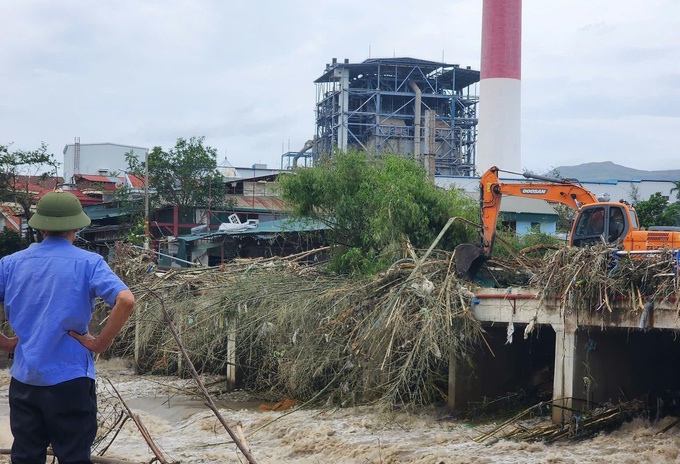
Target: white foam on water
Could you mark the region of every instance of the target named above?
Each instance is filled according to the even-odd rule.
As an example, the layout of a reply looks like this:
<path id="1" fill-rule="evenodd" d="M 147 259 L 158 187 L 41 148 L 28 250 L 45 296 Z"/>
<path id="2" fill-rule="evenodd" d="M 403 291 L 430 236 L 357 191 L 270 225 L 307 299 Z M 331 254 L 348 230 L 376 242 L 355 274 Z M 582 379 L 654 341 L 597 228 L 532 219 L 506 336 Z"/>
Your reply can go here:
<path id="1" fill-rule="evenodd" d="M 476 443 L 473 438 L 494 427 L 494 423 L 473 428 L 461 421 L 448 419 L 437 409 L 427 408 L 411 414 L 401 411 L 387 415 L 375 408 L 365 406 L 336 410 L 304 409 L 285 416 L 286 412 L 260 411 L 252 403 L 232 401 L 219 409 L 232 429 L 240 421 L 253 454 L 262 464 L 277 463 L 306 464 L 330 463 L 334 464 L 353 463 L 473 464 L 548 463 L 562 464 L 649 463 L 655 464 L 680 463 L 680 426 L 658 436 L 656 432 L 675 419 L 667 417 L 655 425 L 639 418 L 613 432 L 599 435 L 583 441 L 551 444 L 502 441 L 489 445 Z M 193 385 L 191 380 L 157 376 L 136 376 L 125 367 L 110 365 L 98 366 L 99 372 L 111 380 L 132 409 L 139 415 L 149 432 L 168 459 L 197 464 L 237 463 L 246 462 L 242 455 L 239 461 L 236 447 L 212 412 L 198 399 L 179 391 Z M 107 453 L 108 457 L 149 462 L 153 456 L 133 422 L 128 421 Z M 0 373 L 0 448 L 11 445 L 6 406 L 8 375 Z M 106 393 L 102 389 L 105 382 L 99 379 L 100 401 Z M 265 428 L 254 434 L 255 430 L 268 423 Z M 9 462 L 5 457 L 0 457 L 0 463 Z M 526 425 L 537 425 L 538 420 Z"/>

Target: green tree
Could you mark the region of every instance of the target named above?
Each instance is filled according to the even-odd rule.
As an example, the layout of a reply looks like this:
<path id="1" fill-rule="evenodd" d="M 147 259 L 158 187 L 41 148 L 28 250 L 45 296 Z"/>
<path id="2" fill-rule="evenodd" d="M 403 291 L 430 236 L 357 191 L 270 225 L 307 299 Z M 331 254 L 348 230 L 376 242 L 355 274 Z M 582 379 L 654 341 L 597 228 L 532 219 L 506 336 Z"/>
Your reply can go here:
<path id="1" fill-rule="evenodd" d="M 663 225 L 663 214 L 664 210 L 668 205 L 668 201 L 662 196 L 660 192 L 656 192 L 647 200 L 639 201 L 634 205 L 640 222 L 640 226 L 647 228 L 647 227 L 659 225 Z"/>
<path id="2" fill-rule="evenodd" d="M 59 165 L 53 154 L 48 153 L 46 144 L 42 142 L 40 148 L 31 151 L 17 150 L 10 150 L 12 144 L 0 145 L 0 201 L 17 203 L 22 209 L 27 221 L 33 214 L 31 208 L 36 202 L 34 194 L 29 188 L 28 176 L 36 176 L 40 178 L 35 183 L 39 185 L 50 176 L 55 176 Z M 30 229 L 27 239 L 29 243 L 35 241 L 37 232 Z"/>
<path id="3" fill-rule="evenodd" d="M 570 207 L 563 204 L 557 203 L 551 205 L 558 215 L 558 218 L 556 224 L 556 232 L 569 232 L 571 228 L 572 222 L 575 216 L 575 211 Z"/>
<path id="4" fill-rule="evenodd" d="M 632 204 L 635 204 L 642 200 L 640 200 L 640 197 L 639 190 L 637 186 L 631 183 L 630 188 L 629 194 Z"/>
<path id="5" fill-rule="evenodd" d="M 661 215 L 661 225 L 670 226 L 680 226 L 680 202 L 675 202 L 667 205 L 664 209 Z"/>
<path id="6" fill-rule="evenodd" d="M 332 265 L 338 271 L 369 273 L 390 264 L 401 255 L 406 237 L 415 248 L 428 247 L 451 216 L 461 216 L 476 222 L 476 203 L 455 190 L 446 191 L 438 188 L 428 180 L 424 169 L 411 160 L 397 155 L 371 155 L 359 152 L 337 154 L 311 168 L 300 167 L 292 173 L 278 176 L 282 196 L 291 204 L 293 216 L 314 218 L 327 224 L 330 228 L 328 237 L 333 244 Z M 438 246 L 450 249 L 457 244 L 471 240 L 470 231 L 461 223 L 455 223 Z"/>
<path id="7" fill-rule="evenodd" d="M 144 243 L 144 239 L 146 227 L 144 205 L 144 201 L 143 197 L 133 193 L 133 189 L 127 186 L 121 186 L 116 189 L 113 194 L 113 200 L 121 210 L 128 214 L 119 217 L 118 222 L 126 227 L 127 231 L 125 240 L 130 243 L 140 245 Z"/>
<path id="8" fill-rule="evenodd" d="M 676 200 L 680 201 L 680 180 L 673 182 L 674 186 L 675 187 L 671 188 L 669 193 L 672 194 L 675 192 L 676 194 Z"/>
<path id="9" fill-rule="evenodd" d="M 0 257 L 6 256 L 22 249 L 23 247 L 21 236 L 19 233 L 6 227 L 0 233 Z"/>
<path id="10" fill-rule="evenodd" d="M 179 137 L 174 147 L 166 151 L 157 145 L 148 154 L 149 189 L 153 191 L 156 198 L 161 203 L 178 205 L 182 211 L 193 206 L 219 206 L 224 205 L 225 201 L 226 188 L 221 175 L 217 170 L 217 153 L 214 148 L 204 145 L 204 137 L 192 137 L 188 140 Z M 139 159 L 131 153 L 126 154 L 129 171 L 138 176 L 144 176 L 144 161 Z"/>

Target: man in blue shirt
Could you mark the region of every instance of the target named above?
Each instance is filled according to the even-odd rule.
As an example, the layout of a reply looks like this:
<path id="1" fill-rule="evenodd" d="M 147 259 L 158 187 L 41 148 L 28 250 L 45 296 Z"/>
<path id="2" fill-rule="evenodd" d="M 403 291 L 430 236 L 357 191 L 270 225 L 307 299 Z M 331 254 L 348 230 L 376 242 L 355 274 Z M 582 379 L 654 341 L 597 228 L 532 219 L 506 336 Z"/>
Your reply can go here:
<path id="1" fill-rule="evenodd" d="M 90 463 L 90 449 L 97 431 L 96 412 L 95 375 L 92 353 L 100 353 L 106 349 L 128 318 L 133 308 L 134 298 L 129 289 L 111 270 L 101 256 L 73 246 L 77 230 L 90 224 L 77 198 L 69 192 L 55 191 L 46 194 L 38 203 L 35 213 L 29 221 L 29 226 L 42 232 L 45 240 L 0 260 L 0 299 L 3 303 L 6 317 L 16 336 L 9 338 L 0 333 L 0 349 L 14 353 L 9 394 L 10 424 L 14 439 L 11 454 L 13 464 L 45 464 L 46 447 L 50 444 L 61 464 Z M 98 336 L 89 335 L 88 328 L 97 296 L 113 307 L 106 324 Z"/>

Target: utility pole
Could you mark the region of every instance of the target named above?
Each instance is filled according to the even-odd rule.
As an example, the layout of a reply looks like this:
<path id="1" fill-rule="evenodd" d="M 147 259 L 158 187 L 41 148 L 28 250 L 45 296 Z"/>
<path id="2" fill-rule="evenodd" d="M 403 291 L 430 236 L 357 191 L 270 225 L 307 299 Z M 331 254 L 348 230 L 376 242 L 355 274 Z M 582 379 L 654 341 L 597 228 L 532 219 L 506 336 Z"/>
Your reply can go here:
<path id="1" fill-rule="evenodd" d="M 147 251 L 150 247 L 149 240 L 150 242 L 149 229 L 149 186 L 148 181 L 149 177 L 148 164 L 148 149 L 145 153 L 144 181 L 144 187 L 145 209 L 145 236 L 144 247 Z"/>

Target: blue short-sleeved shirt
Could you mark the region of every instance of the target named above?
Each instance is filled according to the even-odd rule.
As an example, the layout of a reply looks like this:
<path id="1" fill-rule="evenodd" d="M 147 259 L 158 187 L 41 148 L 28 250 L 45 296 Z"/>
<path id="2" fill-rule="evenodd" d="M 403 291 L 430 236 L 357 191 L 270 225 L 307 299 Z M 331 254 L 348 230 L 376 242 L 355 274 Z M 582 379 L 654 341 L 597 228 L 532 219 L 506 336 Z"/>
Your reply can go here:
<path id="1" fill-rule="evenodd" d="M 113 307 L 117 293 L 127 288 L 98 254 L 82 250 L 61 237 L 47 236 L 43 242 L 35 244 L 26 249 L 0 259 L 0 299 L 4 304 L 5 315 L 19 340 L 14 353 L 14 361 L 9 373 L 17 380 L 30 385 L 43 386 L 52 385 L 79 377 L 95 378 L 94 365 L 91 352 L 68 334 L 68 330 L 85 333 L 93 311 L 96 297 L 100 297 Z"/>

